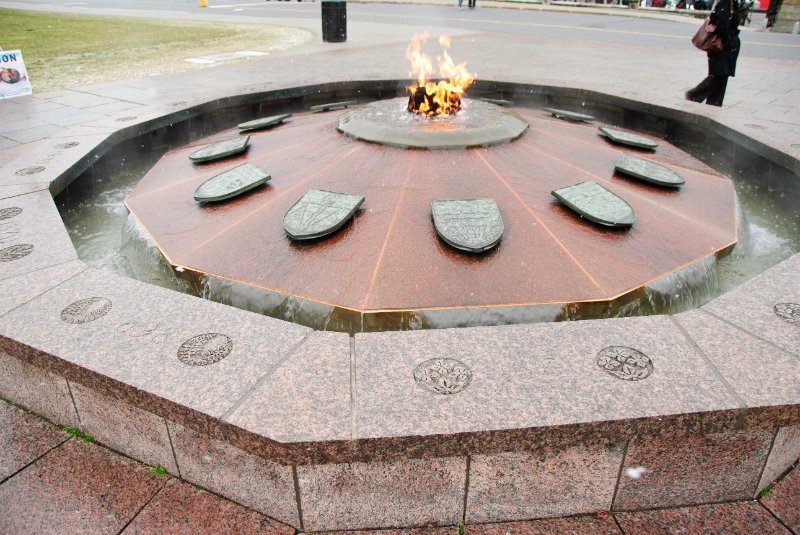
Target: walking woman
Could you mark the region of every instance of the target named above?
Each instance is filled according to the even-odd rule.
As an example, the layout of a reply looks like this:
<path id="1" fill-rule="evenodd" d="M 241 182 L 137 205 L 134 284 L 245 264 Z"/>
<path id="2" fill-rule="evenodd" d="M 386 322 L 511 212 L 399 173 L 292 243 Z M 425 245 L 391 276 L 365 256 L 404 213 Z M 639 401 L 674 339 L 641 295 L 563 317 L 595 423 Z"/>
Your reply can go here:
<path id="1" fill-rule="evenodd" d="M 737 0 L 718 0 L 713 9 L 712 21 L 716 24 L 716 31 L 723 43 L 723 50 L 718 53 L 708 53 L 708 76 L 695 87 L 686 92 L 685 96 L 687 100 L 698 102 L 705 102 L 710 105 L 718 106 L 722 105 L 729 77 L 735 76 L 735 69 L 740 47 L 739 32 L 739 9 Z"/>

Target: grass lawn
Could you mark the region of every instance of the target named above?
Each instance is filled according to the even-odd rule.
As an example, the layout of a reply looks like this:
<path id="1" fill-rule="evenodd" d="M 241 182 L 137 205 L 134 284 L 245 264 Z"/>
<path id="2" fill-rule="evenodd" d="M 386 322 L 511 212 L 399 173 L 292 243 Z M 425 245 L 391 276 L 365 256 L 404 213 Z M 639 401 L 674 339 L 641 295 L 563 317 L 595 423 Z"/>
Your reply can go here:
<path id="1" fill-rule="evenodd" d="M 165 21 L 161 20 L 53 13 L 0 9 L 3 30 L 0 36 L 0 46 L 5 50 L 21 50 L 33 89 L 37 93 L 103 82 L 199 68 L 203 66 L 185 61 L 190 58 L 220 53 L 242 51 L 275 52 L 305 43 L 316 36 L 307 30 L 278 26 L 175 20 Z"/>

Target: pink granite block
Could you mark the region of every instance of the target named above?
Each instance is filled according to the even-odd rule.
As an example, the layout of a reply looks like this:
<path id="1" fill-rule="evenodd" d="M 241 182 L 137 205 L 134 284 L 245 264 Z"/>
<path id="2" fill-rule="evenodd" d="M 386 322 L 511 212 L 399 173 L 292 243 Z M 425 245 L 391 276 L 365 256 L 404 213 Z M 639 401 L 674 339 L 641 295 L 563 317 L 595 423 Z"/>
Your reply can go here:
<path id="1" fill-rule="evenodd" d="M 795 405 L 796 418 L 800 418 L 800 374 L 796 373 L 800 365 L 800 355 L 791 353 L 763 340 L 758 333 L 754 334 L 731 325 L 704 311 L 696 310 L 675 316 L 676 321 L 681 325 L 749 408 L 776 408 L 770 412 L 787 417 L 787 406 Z"/>
<path id="2" fill-rule="evenodd" d="M 466 518 L 467 523 L 498 522 L 570 515 L 589 512 L 610 510 L 624 451 L 624 444 L 588 447 L 580 446 L 557 452 L 547 452 L 538 454 L 512 453 L 485 456 L 478 455 L 471 457 Z"/>
<path id="3" fill-rule="evenodd" d="M 530 449 L 532 443 L 542 444 L 547 433 L 561 433 L 556 444 L 584 444 L 595 426 L 599 429 L 594 442 L 623 441 L 637 432 L 685 432 L 686 428 L 704 428 L 710 423 L 724 428 L 731 425 L 741 405 L 715 371 L 668 317 L 653 316 L 621 319 L 473 328 L 356 334 L 356 419 L 359 454 L 365 456 L 401 455 L 422 443 L 427 448 L 442 445 L 437 454 L 497 453 Z M 598 364 L 603 349 L 625 347 L 639 352 L 648 364 L 649 375 L 633 380 L 617 377 Z M 441 361 L 452 371 L 464 370 L 450 387 L 436 391 L 430 371 Z M 466 439 L 454 434 L 478 432 Z"/>
<path id="4" fill-rule="evenodd" d="M 0 315 L 4 314 L 74 276 L 87 268 L 83 262 L 76 260 L 34 271 L 0 281 Z"/>
<path id="5" fill-rule="evenodd" d="M 69 438 L 66 434 L 56 427 L 5 402 L 0 401 L 0 482 L 20 470 Z"/>
<path id="6" fill-rule="evenodd" d="M 311 333 L 310 329 L 142 283 L 103 271 L 88 269 L 70 280 L 0 318 L 0 333 L 17 342 L 3 341 L 22 350 L 34 348 L 32 356 L 59 368 L 59 372 L 108 396 L 121 399 L 175 421 L 190 418 L 203 419 L 211 427 L 214 417 L 219 418 Z"/>
<path id="7" fill-rule="evenodd" d="M 522 522 L 518 522 L 491 524 L 466 525 L 465 535 L 618 535 L 622 534 L 610 514 L 604 515 L 590 515 L 553 519 L 534 520 Z"/>
<path id="8" fill-rule="evenodd" d="M 760 477 L 774 433 L 770 429 L 720 433 L 689 437 L 645 437 L 632 440 L 628 448 L 614 504 L 614 510 L 628 510 L 687 505 L 751 498 Z"/>
<path id="9" fill-rule="evenodd" d="M 29 364 L 0 350 L 0 395 L 56 422 L 63 425 L 77 426 L 79 422 L 66 379 Z"/>
<path id="10" fill-rule="evenodd" d="M 758 487 L 758 491 L 770 485 L 795 463 L 800 457 L 800 426 L 792 426 L 790 427 L 782 427 L 778 429 L 776 436 L 760 481 Z"/>
<path id="11" fill-rule="evenodd" d="M 82 431 L 92 436 L 105 445 L 149 465 L 162 465 L 169 473 L 177 475 L 178 471 L 165 420 L 162 418 L 118 400 L 113 400 L 77 383 L 71 383 L 71 388 L 80 419 Z"/>
<path id="12" fill-rule="evenodd" d="M 782 480 L 775 485 L 770 495 L 761 499 L 761 503 L 771 511 L 796 533 L 800 533 L 800 470 L 796 466 L 792 471 L 787 474 Z"/>
<path id="13" fill-rule="evenodd" d="M 466 466 L 466 458 L 430 458 L 386 463 L 382 462 L 299 466 L 297 472 L 305 528 L 317 531 L 331 530 L 456 525 L 463 519 Z"/>
<path id="14" fill-rule="evenodd" d="M 128 535 L 164 534 L 177 535 L 295 535 L 295 529 L 272 520 L 259 513 L 248 509 L 179 480 L 171 479 L 158 494 L 134 519 L 122 533 Z"/>
<path id="15" fill-rule="evenodd" d="M 311 335 L 267 378 L 256 387 L 252 393 L 225 421 L 253 435 L 266 437 L 284 444 L 320 441 L 339 441 L 345 443 L 345 449 L 349 449 L 351 436 L 350 347 L 350 337 L 345 333 L 316 332 Z"/>
<path id="16" fill-rule="evenodd" d="M 373 530 L 341 531 L 337 532 L 337 535 L 458 535 L 458 526 L 451 526 L 449 527 L 415 528 L 401 529 Z"/>
<path id="17" fill-rule="evenodd" d="M 167 481 L 168 477 L 152 475 L 144 466 L 96 445 L 73 439 L 58 447 L 0 486 L 0 533 L 16 534 L 117 533 L 139 512 Z"/>
<path id="18" fill-rule="evenodd" d="M 292 469 L 288 466 L 284 466 L 245 452 L 225 442 L 207 437 L 177 424 L 168 423 L 178 464 L 183 478 L 287 524 L 299 528 L 300 522 Z"/>
<path id="19" fill-rule="evenodd" d="M 800 253 L 796 255 L 768 270 L 733 290 L 715 299 L 703 306 L 702 310 L 712 313 L 739 327 L 796 355 L 800 355 L 800 328 L 796 319 L 792 322 L 776 314 L 775 305 L 788 304 L 800 305 L 800 286 L 796 283 L 800 275 Z"/>
<path id="20" fill-rule="evenodd" d="M 77 259 L 77 255 L 49 191 L 38 191 L 29 194 L 0 200 L 0 280 L 7 279 L 18 275 L 64 263 Z"/>
<path id="21" fill-rule="evenodd" d="M 616 513 L 615 517 L 626 535 L 650 535 L 662 533 L 696 535 L 708 534 L 741 535 L 791 535 L 790 532 L 755 502 L 739 502 L 698 506 L 627 513 Z"/>

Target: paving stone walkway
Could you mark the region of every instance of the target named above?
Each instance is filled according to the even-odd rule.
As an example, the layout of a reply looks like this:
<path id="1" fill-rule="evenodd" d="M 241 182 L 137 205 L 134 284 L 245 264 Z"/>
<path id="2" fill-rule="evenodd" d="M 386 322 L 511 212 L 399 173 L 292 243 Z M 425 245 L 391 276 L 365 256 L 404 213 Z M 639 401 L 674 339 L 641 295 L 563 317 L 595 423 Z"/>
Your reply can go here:
<path id="1" fill-rule="evenodd" d="M 295 529 L 153 468 L 141 464 L 98 444 L 89 442 L 0 399 L 0 535 L 105 533 L 146 534 L 253 534 L 292 535 Z M 705 534 L 800 534 L 800 469 L 796 466 L 772 488 L 771 494 L 756 500 L 672 509 L 610 514 L 605 512 L 574 517 L 496 524 L 470 525 L 464 529 L 469 535 L 624 534 L 630 535 L 668 533 Z M 460 530 L 454 526 L 374 532 L 395 535 L 402 532 L 420 535 L 456 535 Z"/>

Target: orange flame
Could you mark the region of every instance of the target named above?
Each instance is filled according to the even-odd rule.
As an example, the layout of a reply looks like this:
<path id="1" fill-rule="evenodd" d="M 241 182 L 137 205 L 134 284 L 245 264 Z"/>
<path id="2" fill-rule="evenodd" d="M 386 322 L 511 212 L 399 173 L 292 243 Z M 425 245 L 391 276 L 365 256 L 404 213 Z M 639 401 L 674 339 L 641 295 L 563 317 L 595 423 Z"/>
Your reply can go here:
<path id="1" fill-rule="evenodd" d="M 407 87 L 410 95 L 408 107 L 409 111 L 429 116 L 454 113 L 461 109 L 461 98 L 468 86 L 474 81 L 474 77 L 466 68 L 466 63 L 456 64 L 449 55 L 450 37 L 445 35 L 441 36 L 438 41 L 443 50 L 442 56 L 437 57 L 438 65 L 438 73 L 442 80 L 435 82 L 429 81 L 429 77 L 434 73 L 433 64 L 430 58 L 422 52 L 422 46 L 428 37 L 427 32 L 413 36 L 406 52 L 406 57 L 411 61 L 412 69 L 410 76 L 417 78 L 417 84 L 413 84 Z"/>

